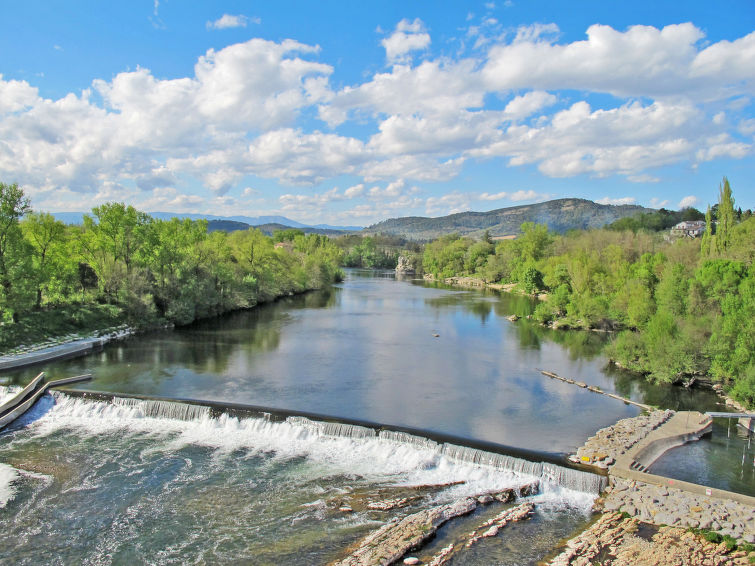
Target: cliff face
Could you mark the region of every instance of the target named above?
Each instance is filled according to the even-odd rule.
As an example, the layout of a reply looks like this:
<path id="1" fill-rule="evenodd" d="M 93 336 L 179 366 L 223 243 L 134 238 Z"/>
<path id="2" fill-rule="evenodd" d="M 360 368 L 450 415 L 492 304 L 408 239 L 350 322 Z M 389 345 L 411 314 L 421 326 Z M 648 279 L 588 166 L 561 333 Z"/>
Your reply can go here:
<path id="1" fill-rule="evenodd" d="M 569 198 L 534 204 L 499 209 L 486 212 L 465 212 L 437 218 L 413 217 L 390 219 L 371 226 L 362 231 L 366 234 L 396 234 L 412 240 L 431 240 L 445 234 L 456 232 L 460 234 L 479 237 L 487 230 L 492 237 L 501 237 L 519 234 L 521 223 L 533 222 L 547 225 L 550 230 L 562 233 L 572 229 L 598 228 L 621 218 L 643 212 L 652 212 L 652 209 L 634 205 L 603 205 L 585 199 Z"/>

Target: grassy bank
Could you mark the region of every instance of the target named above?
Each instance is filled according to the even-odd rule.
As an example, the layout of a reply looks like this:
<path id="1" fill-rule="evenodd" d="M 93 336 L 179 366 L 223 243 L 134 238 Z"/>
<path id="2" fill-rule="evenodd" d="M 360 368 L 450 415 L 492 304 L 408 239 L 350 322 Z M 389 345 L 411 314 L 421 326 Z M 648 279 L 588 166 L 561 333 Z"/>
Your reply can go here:
<path id="1" fill-rule="evenodd" d="M 73 334 L 88 335 L 98 331 L 123 325 L 128 323 L 125 311 L 120 306 L 94 304 L 76 305 L 74 304 L 27 313 L 15 323 L 5 323 L 0 326 L 0 355 L 7 354 L 22 346 L 26 346 L 53 341 L 57 338 Z"/>

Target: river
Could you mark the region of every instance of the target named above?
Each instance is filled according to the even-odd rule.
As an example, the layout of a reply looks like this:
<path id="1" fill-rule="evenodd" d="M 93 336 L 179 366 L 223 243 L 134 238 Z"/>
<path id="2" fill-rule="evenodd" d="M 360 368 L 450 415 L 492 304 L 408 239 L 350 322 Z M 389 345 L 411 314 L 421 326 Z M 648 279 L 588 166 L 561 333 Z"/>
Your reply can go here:
<path id="1" fill-rule="evenodd" d="M 320 564 L 339 557 L 341 550 L 386 520 L 419 506 L 523 483 L 528 475 L 460 461 L 429 445 L 382 438 L 327 435 L 310 421 L 214 416 L 199 409 L 187 415 L 134 402 L 105 403 L 58 396 L 41 402 L 25 420 L 0 436 L 0 524 L 5 534 L 0 560 L 32 564 L 53 556 L 61 563 L 181 563 Z M 637 408 L 543 376 L 539 369 L 549 370 L 643 402 L 675 409 L 717 405 L 716 397 L 707 392 L 652 385 L 608 366 L 600 351 L 607 337 L 598 333 L 550 331 L 525 320 L 510 322 L 508 314 L 528 315 L 535 308 L 532 300 L 514 295 L 456 289 L 414 281 L 397 281 L 392 274 L 350 270 L 344 284 L 178 329 L 147 334 L 106 346 L 101 352 L 44 367 L 50 379 L 91 372 L 95 380 L 80 387 L 116 393 L 230 402 L 382 423 L 537 452 L 552 460 L 572 451 L 597 430 L 638 412 Z M 593 494 L 545 483 L 534 520 L 512 526 L 504 540 L 486 541 L 464 559 L 464 564 L 528 564 L 541 559 L 556 542 L 587 523 Z M 710 470 L 724 460 L 719 486 L 755 493 L 749 440 L 730 434 L 724 444 L 716 433 L 694 456 L 697 469 Z M 364 501 L 404 493 L 413 486 L 461 481 L 465 484 L 426 492 L 406 509 L 378 513 L 361 507 Z M 432 552 L 484 517 L 485 509 L 443 530 L 426 552 Z M 8 373 L 4 396 L 32 378 L 38 368 Z M 673 466 L 686 452 L 663 470 L 671 475 L 687 473 L 690 466 Z M 337 511 L 343 503 L 353 507 L 353 513 Z"/>

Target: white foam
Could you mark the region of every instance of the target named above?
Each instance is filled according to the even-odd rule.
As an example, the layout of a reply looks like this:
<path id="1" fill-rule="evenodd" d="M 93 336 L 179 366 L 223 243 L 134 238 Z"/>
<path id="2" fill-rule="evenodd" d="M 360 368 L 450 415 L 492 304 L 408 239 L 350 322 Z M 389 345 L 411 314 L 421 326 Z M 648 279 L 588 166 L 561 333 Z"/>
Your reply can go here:
<path id="1" fill-rule="evenodd" d="M 19 472 L 12 467 L 4 463 L 0 463 L 0 508 L 4 508 L 7 504 L 10 501 L 15 497 L 16 493 L 15 483 L 19 477 Z"/>
<path id="2" fill-rule="evenodd" d="M 444 498 L 452 498 L 515 487 L 541 478 L 541 466 L 523 466 L 517 469 L 504 469 L 498 464 L 506 458 L 496 456 L 490 463 L 481 461 L 478 454 L 465 453 L 459 448 L 449 449 L 444 445 L 401 434 L 376 434 L 372 429 L 345 424 L 318 422 L 296 416 L 280 423 L 263 418 L 236 418 L 225 414 L 213 419 L 204 406 L 185 410 L 185 404 L 116 399 L 113 403 L 92 401 L 56 394 L 54 407 L 29 427 L 33 436 L 46 436 L 64 428 L 84 437 L 106 434 L 148 434 L 155 438 L 153 451 L 175 452 L 188 444 L 212 448 L 217 458 L 239 457 L 239 451 L 250 457 L 263 456 L 272 460 L 305 457 L 308 466 L 297 467 L 294 473 L 305 475 L 302 480 L 344 475 L 404 485 L 429 485 L 465 482 L 442 492 Z M 547 497 L 563 498 L 563 492 L 545 491 Z"/>
<path id="3" fill-rule="evenodd" d="M 0 386 L 0 405 L 2 405 L 13 398 L 20 392 L 22 388 L 17 386 Z"/>

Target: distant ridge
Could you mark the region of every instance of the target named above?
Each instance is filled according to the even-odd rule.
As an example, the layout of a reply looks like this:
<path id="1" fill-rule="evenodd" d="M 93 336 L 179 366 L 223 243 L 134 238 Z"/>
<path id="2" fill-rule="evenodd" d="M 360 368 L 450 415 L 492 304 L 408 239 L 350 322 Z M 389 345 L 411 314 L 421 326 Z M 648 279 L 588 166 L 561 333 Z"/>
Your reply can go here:
<path id="1" fill-rule="evenodd" d="M 157 219 L 166 220 L 173 218 L 197 220 L 202 219 L 224 222 L 227 224 L 219 224 L 209 231 L 219 230 L 232 231 L 240 229 L 246 229 L 250 226 L 276 225 L 281 227 L 275 229 L 298 228 L 310 228 L 317 233 L 325 233 L 330 231 L 339 232 L 350 232 L 362 230 L 363 226 L 333 226 L 325 224 L 320 224 L 313 226 L 306 225 L 283 216 L 260 216 L 256 217 L 242 216 L 233 216 L 229 217 L 205 214 L 192 213 L 148 212 L 150 216 Z M 57 219 L 67 224 L 82 224 L 84 214 L 91 214 L 82 212 L 53 212 L 52 215 Z M 245 224 L 246 228 L 240 226 L 239 224 Z"/>
<path id="2" fill-rule="evenodd" d="M 229 220 L 208 220 L 208 232 L 221 231 L 230 232 L 242 230 L 246 230 L 253 227 L 261 231 L 268 236 L 272 236 L 275 231 L 282 230 L 292 229 L 293 227 L 277 223 L 269 223 L 252 226 L 246 223 Z M 352 233 L 354 231 L 346 230 L 339 230 L 306 226 L 295 227 L 295 229 L 300 230 L 306 234 L 319 234 L 334 237 Z"/>
<path id="3" fill-rule="evenodd" d="M 386 220 L 370 226 L 362 231 L 366 234 L 376 234 L 381 233 L 402 236 L 411 240 L 432 240 L 442 235 L 456 232 L 462 235 L 480 237 L 487 229 L 492 237 L 501 237 L 519 234 L 522 222 L 533 222 L 547 225 L 551 231 L 562 233 L 574 229 L 598 228 L 624 217 L 655 210 L 636 205 L 609 205 L 599 204 L 589 200 L 576 198 L 566 198 L 534 204 L 497 209 L 487 212 L 464 212 L 436 218 L 418 217 L 406 217 Z"/>

